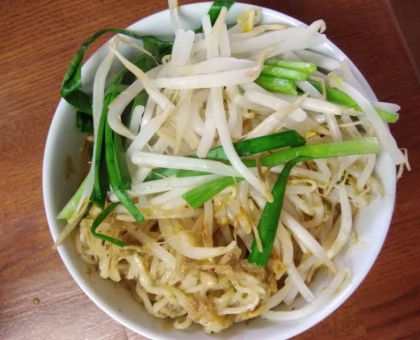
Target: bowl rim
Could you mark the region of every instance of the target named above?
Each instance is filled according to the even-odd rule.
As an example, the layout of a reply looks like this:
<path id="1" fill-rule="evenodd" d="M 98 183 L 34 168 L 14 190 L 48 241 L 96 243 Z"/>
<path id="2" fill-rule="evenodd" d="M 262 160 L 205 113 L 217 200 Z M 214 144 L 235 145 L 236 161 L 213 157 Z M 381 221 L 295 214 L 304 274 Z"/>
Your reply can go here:
<path id="1" fill-rule="evenodd" d="M 327 317 L 343 304 L 354 292 L 366 277 L 376 260 L 382 248 L 390 226 L 393 212 L 393 209 L 385 214 L 383 232 L 377 236 L 375 251 L 365 264 L 361 273 L 352 285 L 347 286 L 342 292 L 329 303 L 313 314 L 310 322 L 297 328 L 293 331 L 283 335 L 290 337 L 300 334 L 314 326 Z M 56 239 L 59 227 L 56 219 L 56 215 L 52 207 L 52 200 L 51 193 L 53 189 L 50 181 L 53 161 L 54 140 L 58 137 L 60 122 L 59 116 L 62 115 L 68 105 L 65 100 L 61 98 L 55 112 L 49 129 L 44 153 L 42 171 L 42 186 L 44 206 L 46 213 L 49 229 L 53 239 Z M 72 261 L 68 253 L 65 245 L 61 245 L 57 249 L 63 263 L 73 279 L 89 298 L 104 312 L 119 323 L 137 333 L 152 339 L 171 339 L 168 332 L 161 334 L 150 332 L 146 329 L 134 324 L 108 306 L 92 287 L 86 286 L 81 278 L 77 273 L 76 266 Z M 355 76 L 371 97 L 372 100 L 376 100 L 376 96 L 368 83 L 361 73 L 348 56 L 331 41 L 328 39 L 326 44 L 331 48 L 333 53 L 341 59 L 346 59 L 349 63 Z M 280 19 L 286 20 L 296 25 L 307 25 L 302 22 L 288 15 L 278 11 L 261 6 L 239 2 L 233 4 L 242 7 L 259 7 L 263 13 L 274 15 Z M 150 20 L 161 16 L 168 12 L 168 8 L 143 18 L 128 26 L 127 29 L 135 29 L 135 26 L 147 19 Z M 209 8 L 212 2 L 200 2 L 179 6 L 183 9 L 187 8 L 191 9 L 203 7 Z M 391 202 L 393 206 L 395 202 L 396 178 L 396 171 L 394 167 L 394 176 L 392 176 L 391 191 Z M 87 62 L 95 58 L 99 51 L 97 51 L 84 63 L 83 69 Z M 275 334 L 269 339 L 281 339 Z M 389 155 L 381 154 L 381 157 L 389 158 Z"/>

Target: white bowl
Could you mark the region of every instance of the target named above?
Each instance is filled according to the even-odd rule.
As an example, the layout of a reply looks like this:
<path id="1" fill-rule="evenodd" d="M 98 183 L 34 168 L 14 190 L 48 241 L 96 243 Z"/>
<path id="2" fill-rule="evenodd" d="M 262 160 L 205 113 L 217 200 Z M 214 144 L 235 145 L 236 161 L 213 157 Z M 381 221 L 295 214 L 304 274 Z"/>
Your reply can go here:
<path id="1" fill-rule="evenodd" d="M 350 269 L 353 275 L 351 282 L 314 313 L 298 321 L 272 322 L 258 318 L 246 325 L 242 323 L 236 325 L 218 335 L 208 336 L 198 327 L 190 331 L 169 331 L 164 329 L 163 321 L 150 315 L 137 303 L 131 297 L 128 291 L 111 281 L 102 279 L 96 274 L 90 274 L 87 266 L 78 255 L 70 238 L 58 248 L 58 252 L 71 275 L 83 291 L 106 313 L 120 323 L 138 333 L 153 339 L 174 339 L 191 340 L 220 338 L 227 339 L 286 339 L 305 331 L 325 318 L 342 304 L 355 291 L 367 274 L 376 259 L 386 237 L 391 220 L 395 199 L 396 179 L 395 168 L 390 158 L 382 153 L 378 159 L 376 171 L 384 186 L 386 194 L 383 198 L 374 202 L 367 208 L 360 212 L 355 223 L 359 241 L 351 241 L 335 262 Z M 56 219 L 57 214 L 76 190 L 79 178 L 73 176 L 70 180 L 64 177 L 66 160 L 69 156 L 78 170 L 79 148 L 83 136 L 75 126 L 74 110 L 65 101 L 61 100 L 54 116 L 47 139 L 43 167 L 43 190 L 46 213 L 52 237 L 56 240 L 65 223 Z M 172 32 L 168 11 L 163 11 L 141 20 L 129 27 L 129 29 L 162 37 L 172 37 Z M 200 21 L 210 7 L 210 3 L 198 3 L 180 7 L 181 18 L 185 27 L 194 28 L 200 26 Z M 288 16 L 262 7 L 264 23 L 282 22 L 294 26 L 303 24 L 299 21 Z M 91 81 L 99 61 L 106 51 L 102 48 L 87 62 L 83 69 L 83 78 Z M 317 50 L 338 60 L 348 59 L 346 55 L 332 43 L 328 42 Z M 227 16 L 232 21 L 240 11 L 251 6 L 246 4 L 234 3 Z M 372 90 L 356 67 L 350 63 L 356 77 L 368 93 L 374 97 Z M 324 277 L 318 276 L 310 288 L 317 290 L 322 289 Z"/>

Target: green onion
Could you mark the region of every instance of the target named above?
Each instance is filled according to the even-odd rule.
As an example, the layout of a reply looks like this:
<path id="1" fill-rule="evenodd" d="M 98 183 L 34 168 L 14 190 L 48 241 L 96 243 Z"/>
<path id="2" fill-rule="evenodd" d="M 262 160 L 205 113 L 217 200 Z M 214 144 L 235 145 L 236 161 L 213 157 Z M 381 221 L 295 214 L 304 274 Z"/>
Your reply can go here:
<path id="1" fill-rule="evenodd" d="M 176 173 L 176 177 L 180 178 L 187 177 L 192 177 L 197 176 L 208 175 L 212 173 L 202 171 L 194 170 L 177 170 Z"/>
<path id="2" fill-rule="evenodd" d="M 126 76 L 131 72 L 124 68 L 113 79 L 110 87 L 114 87 L 112 91 L 108 89 L 105 97 L 102 115 L 99 123 L 97 135 L 95 159 L 93 161 L 95 165 L 94 172 L 94 184 L 90 200 L 103 210 L 109 184 L 108 173 L 107 173 L 104 148 L 105 128 L 107 124 L 107 116 L 110 104 L 120 93 L 119 91 L 123 91 L 125 87 L 121 83 L 126 80 Z M 124 173 L 120 178 L 123 184 L 121 188 L 127 190 L 130 186 L 131 179 L 129 175 L 128 170 L 124 156 L 124 151 L 122 145 L 122 140 L 120 136 L 115 134 L 114 138 L 117 145 L 116 155 L 119 159 L 118 163 L 121 169 Z M 155 62 L 149 55 L 141 55 L 134 63 L 145 72 L 154 67 Z M 131 114 L 131 109 L 128 115 L 129 117 Z M 132 104 L 135 105 L 135 99 Z M 124 113 L 122 119 L 125 117 Z"/>
<path id="3" fill-rule="evenodd" d="M 112 83 L 107 89 L 105 93 L 105 96 L 113 94 L 117 94 L 118 95 L 129 87 L 130 86 L 122 84 L 116 83 Z M 125 69 L 122 71 L 126 72 L 127 70 Z"/>
<path id="4" fill-rule="evenodd" d="M 141 105 L 144 107 L 146 106 L 148 98 L 149 97 L 146 91 L 144 90 L 141 91 L 141 92 L 137 94 L 137 95 L 134 99 L 132 104 L 128 119 L 126 120 L 129 122 L 131 122 L 132 115 L 134 111 L 134 110 L 137 106 Z"/>
<path id="5" fill-rule="evenodd" d="M 120 201 L 134 218 L 136 221 L 140 222 L 144 221 L 144 217 L 130 198 L 124 189 L 126 187 L 126 183 L 124 183 L 123 178 L 125 172 L 124 168 L 120 168 L 121 164 L 118 163 L 119 159 L 116 155 L 116 151 L 119 145 L 115 146 L 115 142 L 114 133 L 112 129 L 106 124 L 105 131 L 105 153 L 106 165 L 109 177 L 110 184 L 113 190 L 113 191 Z"/>
<path id="6" fill-rule="evenodd" d="M 163 57 L 172 53 L 173 42 L 169 41 L 161 40 L 155 37 L 151 36 L 146 36 L 142 38 L 143 42 L 143 47 L 155 58 L 156 58 L 160 65 L 161 61 L 162 57 Z"/>
<path id="7" fill-rule="evenodd" d="M 385 122 L 390 123 L 395 123 L 397 122 L 399 118 L 399 114 L 398 113 L 385 110 L 382 109 L 374 106 L 375 109 L 378 114 Z"/>
<path id="8" fill-rule="evenodd" d="M 266 90 L 270 92 L 282 93 L 287 94 L 295 95 L 297 94 L 297 90 L 296 85 L 293 80 L 288 79 L 278 78 L 261 75 L 255 80 L 255 82 Z"/>
<path id="9" fill-rule="evenodd" d="M 163 41 L 153 37 L 144 37 L 128 30 L 115 28 L 111 28 L 107 29 L 103 29 L 98 31 L 85 40 L 81 47 L 71 61 L 63 80 L 61 90 L 61 95 L 67 102 L 78 110 L 92 115 L 92 101 L 90 96 L 80 90 L 83 86 L 82 81 L 82 74 L 81 72 L 84 55 L 88 46 L 105 33 L 112 33 L 125 35 L 137 39 L 143 40 L 143 42 L 145 49 L 149 50 L 152 55 L 159 60 L 162 56 L 170 53 L 173 43 L 168 41 Z"/>
<path id="10" fill-rule="evenodd" d="M 304 81 L 308 78 L 308 74 L 295 70 L 288 69 L 286 68 L 268 65 L 264 65 L 262 69 L 261 74 L 266 76 L 284 78 L 299 81 Z"/>
<path id="11" fill-rule="evenodd" d="M 212 26 L 213 26 L 217 19 L 220 13 L 222 8 L 225 7 L 229 10 L 232 5 L 233 5 L 234 1 L 219 0 L 215 0 L 212 4 L 208 12 Z M 196 33 L 202 33 L 203 31 L 202 27 L 201 26 L 193 31 Z"/>
<path id="12" fill-rule="evenodd" d="M 124 247 L 125 243 L 122 241 L 100 233 L 95 232 L 100 225 L 108 216 L 115 208 L 118 204 L 119 203 L 112 203 L 106 207 L 97 217 L 93 222 L 91 227 L 91 231 L 93 235 L 97 238 L 107 241 L 115 245 L 120 247 Z"/>
<path id="13" fill-rule="evenodd" d="M 113 133 L 114 140 L 113 143 L 113 148 L 114 156 L 116 160 L 118 165 L 116 168 L 120 183 L 120 189 L 127 190 L 131 189 L 131 176 L 127 164 L 125 157 L 125 151 L 123 147 L 122 141 L 122 137 L 117 133 Z"/>
<path id="14" fill-rule="evenodd" d="M 290 130 L 259 137 L 232 143 L 239 157 L 243 157 L 286 147 L 291 146 L 300 146 L 306 143 L 305 139 L 302 137 L 294 130 Z M 144 181 L 148 181 L 160 179 L 176 174 L 177 177 L 187 177 L 208 174 L 207 172 L 187 170 L 179 170 L 164 168 L 159 168 L 153 170 Z M 209 159 L 221 161 L 226 161 L 228 160 L 222 147 L 221 146 L 211 149 L 207 154 L 206 159 Z"/>
<path id="15" fill-rule="evenodd" d="M 213 2 L 208 12 L 212 26 L 213 26 L 217 19 L 220 13 L 222 8 L 225 7 L 229 10 L 230 8 L 234 3 L 234 1 L 218 0 L 217 0 Z"/>
<path id="16" fill-rule="evenodd" d="M 229 186 L 242 182 L 245 178 L 237 177 L 224 177 L 217 179 L 213 180 L 206 183 L 185 193 L 182 197 L 191 207 L 195 209 L 198 208 Z"/>
<path id="17" fill-rule="evenodd" d="M 358 111 L 362 111 L 358 104 L 349 96 L 345 93 L 338 89 L 329 86 L 325 86 L 326 96 L 327 101 L 348 107 L 353 108 Z M 392 112 L 380 109 L 381 108 L 374 107 L 377 112 L 381 118 L 385 121 L 389 123 L 394 123 L 398 120 L 399 116 L 397 113 Z M 318 82 L 309 78 L 308 80 L 321 94 L 323 90 L 322 85 Z"/>
<path id="18" fill-rule="evenodd" d="M 82 132 L 87 133 L 93 133 L 94 131 L 92 115 L 90 115 L 80 111 L 76 111 L 76 125 L 78 129 Z"/>
<path id="19" fill-rule="evenodd" d="M 301 72 L 302 72 L 309 75 L 314 73 L 317 69 L 317 68 L 316 64 L 307 62 L 295 61 L 290 61 L 274 58 L 265 61 L 264 64 L 273 66 L 280 67 Z"/>
<path id="20" fill-rule="evenodd" d="M 97 132 L 96 145 L 95 144 L 96 149 L 95 158 L 91 160 L 94 164 L 94 180 L 93 187 L 90 199 L 93 203 L 102 209 L 104 208 L 107 192 L 109 185 L 108 175 L 106 169 L 104 146 L 105 130 L 107 123 L 107 119 L 108 107 L 115 95 L 109 95 L 105 97 L 104 102 L 103 111 L 100 119 L 98 128 Z"/>
<path id="21" fill-rule="evenodd" d="M 270 167 L 275 166 L 298 159 L 318 159 L 350 155 L 365 154 L 375 154 L 379 152 L 380 146 L 376 138 L 370 138 L 363 140 L 357 140 L 332 143 L 308 145 L 282 150 L 259 159 L 260 165 Z M 229 186 L 240 182 L 244 179 L 240 177 L 223 177 L 204 184 L 188 191 L 182 196 L 191 207 L 197 208 Z M 210 173 L 197 171 L 183 170 L 177 173 L 177 177 L 183 177 L 203 175 Z M 246 166 L 253 167 L 257 166 L 256 160 L 243 160 Z"/>
<path id="22" fill-rule="evenodd" d="M 287 183 L 288 177 L 294 165 L 309 159 L 304 157 L 300 157 L 295 159 L 288 161 L 281 172 L 276 181 L 271 192 L 273 196 L 273 202 L 267 202 L 265 205 L 260 218 L 257 229 L 263 247 L 262 252 L 259 252 L 255 237 L 252 246 L 251 251 L 248 258 L 248 262 L 259 267 L 266 267 L 273 245 L 277 231 Z"/>
<path id="23" fill-rule="evenodd" d="M 346 141 L 330 143 L 308 145 L 282 150 L 264 157 L 260 158 L 259 162 L 263 166 L 274 166 L 279 165 L 299 157 L 307 157 L 315 159 L 319 159 L 331 157 L 335 157 L 351 155 L 372 154 L 377 154 L 380 150 L 380 144 L 376 138 L 366 138 L 366 139 Z M 256 162 L 249 160 L 246 166 L 256 166 Z"/>
<path id="24" fill-rule="evenodd" d="M 164 178 L 169 177 L 178 173 L 178 171 L 177 169 L 167 168 L 158 168 L 153 170 L 152 170 L 148 176 L 146 177 L 145 182 L 149 181 L 158 180 Z"/>
<path id="25" fill-rule="evenodd" d="M 304 138 L 299 135 L 295 130 L 287 130 L 289 131 L 280 132 L 264 136 L 241 141 L 233 143 L 233 145 L 239 157 L 243 157 L 289 146 L 298 146 L 305 145 L 306 142 Z M 228 160 L 223 148 L 220 146 L 210 150 L 207 154 L 206 158 L 216 160 Z"/>
<path id="26" fill-rule="evenodd" d="M 75 212 L 81 198 L 82 193 L 84 189 L 86 182 L 86 178 L 79 187 L 76 192 L 61 211 L 60 212 L 57 217 L 58 219 L 62 219 L 69 220 L 71 217 Z"/>
<path id="27" fill-rule="evenodd" d="M 380 145 L 377 138 L 366 138 L 366 139 L 346 141 L 330 143 L 316 144 L 295 147 L 282 150 L 260 158 L 259 161 L 261 166 L 271 167 L 286 163 L 288 161 L 298 157 L 308 157 L 318 159 L 351 155 L 374 154 L 378 153 L 380 150 Z M 166 175 L 171 175 L 175 174 L 179 177 L 186 177 L 210 174 L 206 172 L 186 170 L 165 169 L 157 169 L 161 176 L 157 175 L 155 179 L 160 179 Z M 256 167 L 258 162 L 254 159 L 242 159 L 243 163 L 248 167 Z M 229 166 L 231 164 L 224 160 L 219 160 Z M 154 180 L 155 178 L 151 179 L 147 178 L 147 180 Z"/>

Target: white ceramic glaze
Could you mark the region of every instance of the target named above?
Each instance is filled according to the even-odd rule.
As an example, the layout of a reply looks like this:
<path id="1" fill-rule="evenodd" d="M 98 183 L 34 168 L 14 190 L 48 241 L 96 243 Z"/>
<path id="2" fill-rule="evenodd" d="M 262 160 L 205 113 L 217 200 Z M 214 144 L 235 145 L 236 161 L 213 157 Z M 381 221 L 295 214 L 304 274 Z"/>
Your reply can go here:
<path id="1" fill-rule="evenodd" d="M 386 237 L 390 223 L 394 206 L 396 182 L 395 168 L 388 155 L 380 154 L 376 168 L 377 174 L 384 185 L 386 194 L 383 198 L 372 203 L 368 208 L 361 211 L 357 218 L 355 227 L 358 235 L 358 242 L 352 241 L 338 257 L 336 262 L 339 266 L 343 265 L 350 269 L 353 275 L 351 281 L 326 304 L 312 314 L 298 321 L 272 322 L 258 318 L 247 324 L 237 324 L 218 335 L 207 336 L 199 327 L 186 331 L 167 330 L 162 321 L 150 315 L 137 303 L 131 298 L 129 293 L 116 283 L 102 279 L 96 274 L 89 274 L 86 266 L 77 253 L 70 238 L 57 250 L 69 272 L 85 294 L 106 313 L 117 321 L 134 331 L 152 339 L 202 340 L 207 339 L 286 339 L 305 331 L 325 318 L 342 304 L 362 282 L 376 259 Z M 46 145 L 43 167 L 43 190 L 46 213 L 52 237 L 56 240 L 65 223 L 56 219 L 57 214 L 74 192 L 79 179 L 75 176 L 67 181 L 64 177 L 65 163 L 66 157 L 71 157 L 76 168 L 78 168 L 79 148 L 82 136 L 75 126 L 74 110 L 62 99 L 58 106 L 51 125 Z M 168 11 L 164 11 L 141 20 L 128 28 L 138 32 L 167 38 L 173 35 Z M 179 7 L 183 28 L 194 28 L 199 26 L 201 19 L 206 13 L 211 3 L 199 3 Z M 269 9 L 263 9 L 263 23 L 284 23 L 295 26 L 303 24 L 288 16 Z M 105 49 L 101 48 L 83 67 L 83 77 L 91 82 L 99 60 L 104 56 Z M 333 44 L 329 42 L 316 50 L 339 60 L 348 59 L 346 55 Z M 251 6 L 246 4 L 235 3 L 227 15 L 231 23 L 240 11 Z M 357 68 L 351 64 L 354 73 L 365 89 L 374 98 L 373 92 Z M 318 276 L 310 288 L 316 291 L 323 288 L 324 277 Z"/>

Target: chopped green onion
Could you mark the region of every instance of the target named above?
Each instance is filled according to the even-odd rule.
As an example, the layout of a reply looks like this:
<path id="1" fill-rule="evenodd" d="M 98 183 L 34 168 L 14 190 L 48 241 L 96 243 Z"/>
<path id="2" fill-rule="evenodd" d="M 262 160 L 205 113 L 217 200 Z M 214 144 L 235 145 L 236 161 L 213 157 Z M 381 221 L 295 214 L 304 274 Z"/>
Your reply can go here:
<path id="1" fill-rule="evenodd" d="M 112 83 L 107 89 L 105 93 L 105 96 L 113 94 L 117 94 L 118 95 L 122 92 L 128 88 L 128 85 L 121 84 L 117 83 Z M 126 70 L 127 69 L 124 69 L 124 73 Z"/>
<path id="2" fill-rule="evenodd" d="M 62 219 L 69 220 L 71 217 L 75 212 L 81 198 L 82 193 L 84 189 L 86 182 L 86 178 L 81 184 L 74 195 L 72 197 L 65 206 L 60 212 L 57 217 L 58 219 Z"/>
<path id="3" fill-rule="evenodd" d="M 378 114 L 385 122 L 390 123 L 395 123 L 397 122 L 399 118 L 399 114 L 395 112 L 388 111 L 374 106 L 375 109 Z"/>
<path id="4" fill-rule="evenodd" d="M 289 146 L 300 146 L 306 143 L 305 139 L 302 137 L 294 130 L 290 130 L 254 138 L 233 143 L 233 145 L 239 157 L 243 157 L 273 150 Z M 177 177 L 188 177 L 209 174 L 206 172 L 187 170 L 179 170 L 164 168 L 159 168 L 153 170 L 144 181 L 148 181 L 160 179 L 176 174 Z M 209 151 L 206 157 L 208 159 L 223 161 L 228 161 L 227 157 L 222 147 L 221 146 L 213 148 Z"/>
<path id="5" fill-rule="evenodd" d="M 234 1 L 224 0 L 217 0 L 213 2 L 208 12 L 209 17 L 212 24 L 213 26 L 216 21 L 220 13 L 222 8 L 225 7 L 229 10 L 230 8 L 234 3 Z"/>
<path id="6" fill-rule="evenodd" d="M 147 36 L 143 37 L 143 47 L 155 58 L 156 58 L 159 63 L 161 63 L 161 59 L 165 56 L 171 54 L 173 45 L 173 43 L 174 42 L 161 40 L 155 37 L 151 36 Z"/>
<path id="7" fill-rule="evenodd" d="M 273 201 L 266 203 L 262 212 L 257 229 L 263 247 L 262 252 L 259 251 L 255 237 L 252 246 L 251 251 L 248 258 L 248 262 L 259 267 L 266 267 L 268 262 L 276 235 L 283 203 L 288 177 L 294 165 L 300 162 L 308 160 L 306 157 L 298 157 L 298 158 L 288 161 L 285 165 L 282 171 L 278 177 L 272 189 Z"/>
<path id="8" fill-rule="evenodd" d="M 338 89 L 329 86 L 325 86 L 326 96 L 327 101 L 348 107 L 353 108 L 358 111 L 362 111 L 358 104 L 349 96 L 345 93 Z M 385 121 L 389 123 L 394 123 L 398 120 L 399 116 L 397 113 L 392 112 L 388 111 L 375 107 L 374 107 L 379 116 Z M 321 94 L 323 90 L 322 85 L 318 82 L 309 78 L 308 80 Z"/>
<path id="9" fill-rule="evenodd" d="M 211 173 L 203 171 L 193 170 L 177 170 L 176 173 L 176 177 L 180 178 L 185 177 L 189 177 L 206 175 L 211 174 Z"/>
<path id="10" fill-rule="evenodd" d="M 279 78 L 260 75 L 255 81 L 255 82 L 266 90 L 272 92 L 288 94 L 295 95 L 297 94 L 297 88 L 295 82 L 289 79 Z"/>
<path id="11" fill-rule="evenodd" d="M 234 1 L 224 0 L 217 0 L 212 3 L 212 4 L 208 12 L 212 26 L 213 26 L 217 19 L 220 13 L 222 8 L 225 7 L 229 10 L 230 8 L 234 3 Z M 203 31 L 202 27 L 201 26 L 193 31 L 196 33 L 202 33 Z"/>
<path id="12" fill-rule="evenodd" d="M 167 168 L 159 168 L 152 170 L 148 176 L 146 177 L 145 182 L 150 181 L 157 180 L 171 176 L 177 174 L 178 170 L 177 169 Z"/>
<path id="13" fill-rule="evenodd" d="M 264 65 L 262 69 L 261 74 L 266 76 L 283 78 L 288 79 L 299 81 L 304 81 L 308 78 L 308 74 L 295 70 L 274 66 L 268 65 Z"/>
<path id="14" fill-rule="evenodd" d="M 298 71 L 305 73 L 309 75 L 314 73 L 317 69 L 317 68 L 316 64 L 307 62 L 295 61 L 291 61 L 283 60 L 275 58 L 272 58 L 265 61 L 264 64 L 267 65 L 275 66 Z"/>
<path id="15" fill-rule="evenodd" d="M 307 157 L 315 159 L 319 159 L 331 157 L 348 156 L 346 155 L 377 154 L 380 150 L 380 145 L 377 138 L 365 138 L 367 139 L 354 140 L 330 143 L 308 145 L 282 150 L 264 157 L 260 158 L 259 162 L 263 166 L 274 166 L 279 165 L 299 157 Z M 247 166 L 256 166 L 255 160 L 252 162 L 247 162 Z"/>
<path id="16" fill-rule="evenodd" d="M 149 97 L 146 91 L 144 90 L 142 90 L 134 99 L 132 104 L 129 116 L 127 120 L 129 122 L 131 122 L 132 115 L 134 111 L 134 110 L 137 106 L 141 105 L 145 107 L 147 103 L 147 101 Z"/>
<path id="17" fill-rule="evenodd" d="M 319 159 L 331 157 L 336 157 L 349 155 L 366 154 L 375 154 L 379 152 L 380 148 L 379 142 L 375 137 L 362 140 L 357 140 L 332 143 L 308 145 L 282 150 L 259 159 L 260 165 L 270 167 L 275 166 L 298 159 Z M 223 177 L 204 184 L 187 192 L 182 196 L 191 207 L 197 208 L 229 186 L 240 182 L 244 179 L 240 177 Z M 177 177 L 185 177 L 209 174 L 205 172 L 184 170 L 177 173 Z M 256 160 L 243 160 L 246 166 L 251 167 L 256 167 Z"/>
<path id="18" fill-rule="evenodd" d="M 211 181 L 204 184 L 185 193 L 182 197 L 191 207 L 195 209 L 199 207 L 229 186 L 242 182 L 245 178 L 237 177 L 223 177 Z"/>
<path id="19" fill-rule="evenodd" d="M 93 187 L 90 199 L 94 204 L 103 209 L 104 208 L 107 191 L 109 186 L 109 182 L 107 173 L 106 168 L 106 164 L 104 160 L 105 156 L 104 148 L 105 128 L 107 124 L 107 119 L 108 107 L 110 103 L 114 97 L 114 95 L 109 95 L 105 97 L 104 102 L 103 111 L 100 119 L 98 128 L 97 132 L 96 145 L 96 151 L 94 159 L 91 160 L 94 164 L 94 180 Z"/>
<path id="20" fill-rule="evenodd" d="M 124 247 L 126 244 L 122 241 L 106 235 L 99 233 L 95 232 L 100 225 L 108 216 L 115 208 L 118 204 L 119 203 L 112 203 L 106 207 L 97 217 L 93 222 L 91 227 L 91 231 L 93 235 L 97 238 L 104 240 L 113 244 L 120 247 Z"/>
<path id="21" fill-rule="evenodd" d="M 94 184 L 90 200 L 98 206 L 103 209 L 109 185 L 108 173 L 107 173 L 104 148 L 105 128 L 107 124 L 107 116 L 110 104 L 120 93 L 124 88 L 121 83 L 126 80 L 126 75 L 131 73 L 124 67 L 113 79 L 110 87 L 114 87 L 112 91 L 108 89 L 105 97 L 102 115 L 99 124 L 97 135 L 96 150 L 95 159 L 92 161 L 95 163 Z M 120 166 L 116 171 L 122 170 L 124 174 L 119 174 L 122 184 L 121 189 L 126 190 L 130 188 L 131 179 L 128 170 L 124 155 L 124 151 L 122 145 L 122 137 L 117 134 L 114 134 L 114 147 L 118 147 L 114 154 L 119 158 L 118 163 Z M 155 61 L 149 56 L 144 54 L 135 61 L 135 64 L 145 72 L 149 70 L 155 65 Z M 139 97 L 144 97 L 144 95 L 140 96 L 141 92 L 140 91 Z M 128 111 L 128 115 L 132 114 Z"/>
<path id="22" fill-rule="evenodd" d="M 287 130 L 289 131 L 280 132 L 264 136 L 254 138 L 233 143 L 233 145 L 239 157 L 243 157 L 289 146 L 298 146 L 305 145 L 306 142 L 304 138 L 299 135 L 295 130 Z M 208 152 L 206 158 L 216 160 L 228 160 L 223 148 L 220 146 L 212 149 Z"/>
<path id="23" fill-rule="evenodd" d="M 125 157 L 125 153 L 122 142 L 122 137 L 118 134 L 114 132 L 113 135 L 114 139 L 113 144 L 113 148 L 114 156 L 116 160 L 118 165 L 116 168 L 120 183 L 120 189 L 127 190 L 131 189 L 131 176 L 127 164 Z"/>
<path id="24" fill-rule="evenodd" d="M 125 184 L 122 180 L 122 176 L 124 176 L 124 169 L 119 168 L 122 166 L 118 163 L 119 159 L 115 153 L 115 144 L 114 133 L 112 129 L 106 124 L 105 131 L 105 154 L 106 164 L 108 172 L 110 184 L 113 190 L 113 191 L 120 201 L 134 218 L 139 222 L 143 222 L 144 218 L 140 211 L 138 210 L 137 206 L 133 203 L 128 195 L 124 189 Z"/>

